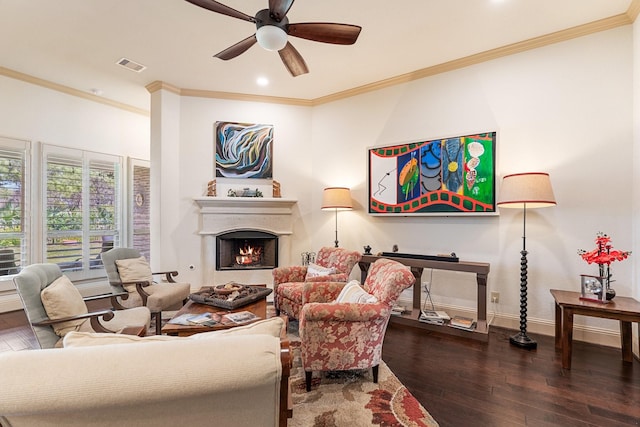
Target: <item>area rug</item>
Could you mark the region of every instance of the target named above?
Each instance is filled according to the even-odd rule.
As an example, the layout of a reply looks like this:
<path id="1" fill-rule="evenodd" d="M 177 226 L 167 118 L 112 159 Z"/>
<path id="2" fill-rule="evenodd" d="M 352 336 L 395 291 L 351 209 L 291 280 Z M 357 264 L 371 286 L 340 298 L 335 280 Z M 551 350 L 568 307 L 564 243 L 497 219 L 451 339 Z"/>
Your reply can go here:
<path id="1" fill-rule="evenodd" d="M 293 365 L 291 375 L 291 383 L 293 407 L 293 416 L 288 423 L 288 427 L 363 427 L 367 426 L 402 427 L 436 427 L 439 425 L 390 370 L 384 362 L 380 363 L 378 383 L 373 383 L 371 370 L 314 373 L 311 392 L 305 392 L 305 379 L 300 356 L 299 341 L 292 339 L 291 346 L 293 357 Z"/>

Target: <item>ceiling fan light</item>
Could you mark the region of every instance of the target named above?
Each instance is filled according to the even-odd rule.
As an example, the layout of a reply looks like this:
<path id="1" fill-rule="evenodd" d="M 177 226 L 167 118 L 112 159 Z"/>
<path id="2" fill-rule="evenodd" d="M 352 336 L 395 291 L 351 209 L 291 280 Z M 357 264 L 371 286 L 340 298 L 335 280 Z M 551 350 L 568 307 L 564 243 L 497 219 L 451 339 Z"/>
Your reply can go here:
<path id="1" fill-rule="evenodd" d="M 258 44 L 263 48 L 270 51 L 278 51 L 284 48 L 287 43 L 287 33 L 282 29 L 276 26 L 270 25 L 264 25 L 257 29 L 256 36 Z"/>

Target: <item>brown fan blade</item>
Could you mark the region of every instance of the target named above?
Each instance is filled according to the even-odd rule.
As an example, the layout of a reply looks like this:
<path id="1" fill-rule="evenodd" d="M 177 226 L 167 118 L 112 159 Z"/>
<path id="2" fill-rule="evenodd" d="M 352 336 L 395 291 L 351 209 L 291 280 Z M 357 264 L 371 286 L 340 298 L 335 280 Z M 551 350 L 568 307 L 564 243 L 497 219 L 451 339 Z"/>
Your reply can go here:
<path id="1" fill-rule="evenodd" d="M 292 36 L 325 43 L 348 45 L 355 43 L 359 35 L 362 28 L 356 25 L 333 23 L 299 23 L 295 24 L 289 24 L 288 29 L 288 34 Z"/>
<path id="2" fill-rule="evenodd" d="M 298 51 L 288 41 L 284 48 L 279 51 L 280 58 L 292 76 L 295 77 L 309 72 L 308 68 L 304 60 Z"/>
<path id="3" fill-rule="evenodd" d="M 201 7 L 210 11 L 218 13 L 239 19 L 255 23 L 256 21 L 254 17 L 250 16 L 218 2 L 213 0 L 185 0 L 188 2 Z"/>
<path id="4" fill-rule="evenodd" d="M 286 15 L 294 2 L 294 0 L 269 0 L 269 11 L 272 17 L 277 21 L 281 21 Z"/>
<path id="5" fill-rule="evenodd" d="M 234 58 L 238 56 L 246 51 L 254 45 L 257 41 L 255 34 L 251 36 L 214 55 L 216 57 L 223 60 L 229 60 Z"/>

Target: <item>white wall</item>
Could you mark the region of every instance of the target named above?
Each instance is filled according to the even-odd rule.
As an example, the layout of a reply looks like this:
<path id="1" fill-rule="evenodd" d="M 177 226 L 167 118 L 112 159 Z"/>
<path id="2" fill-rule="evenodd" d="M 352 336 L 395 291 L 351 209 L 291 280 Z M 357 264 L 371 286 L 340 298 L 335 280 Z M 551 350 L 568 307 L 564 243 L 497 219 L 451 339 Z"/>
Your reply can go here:
<path id="1" fill-rule="evenodd" d="M 310 243 L 314 230 L 308 228 L 310 221 L 310 203 L 314 178 L 312 174 L 309 130 L 311 126 L 311 108 L 254 102 L 226 101 L 182 96 L 180 105 L 179 136 L 180 153 L 175 163 L 179 168 L 179 196 L 174 203 L 162 204 L 163 216 L 170 210 L 175 210 L 180 218 L 173 228 L 160 230 L 162 242 L 174 242 L 179 248 L 176 254 L 175 266 L 180 272 L 181 279 L 190 282 L 194 290 L 204 285 L 223 283 L 229 280 L 227 272 L 215 272 L 213 277 L 207 277 L 205 269 L 205 252 L 199 232 L 199 210 L 192 198 L 206 195 L 207 183 L 215 177 L 214 160 L 214 125 L 216 121 L 272 124 L 274 128 L 274 179 L 281 183 L 282 197 L 298 199 L 294 210 L 294 237 L 292 241 L 292 254 L 311 249 Z M 218 194 L 223 196 L 225 186 L 238 189 L 264 184 L 266 180 L 234 180 L 217 178 Z M 254 270 L 248 280 L 252 283 L 272 283 L 271 272 L 266 270 Z M 288 265 L 296 260 L 280 260 L 281 265 Z M 160 91 L 152 94 L 152 100 L 163 95 Z M 190 265 L 195 266 L 194 270 L 189 270 Z M 264 197 L 271 197 L 268 191 Z"/>
<path id="2" fill-rule="evenodd" d="M 7 77 L 0 76 L 0 136 L 24 140 L 32 142 L 32 158 L 37 150 L 39 143 L 44 143 L 123 156 L 149 160 L 149 116 L 127 111 Z M 21 303 L 12 290 L 9 294 L 0 296 L 0 312 L 21 309 Z M 4 290 L 13 289 L 13 283 L 6 280 L 0 280 L 0 293 Z M 39 236 L 33 235 L 32 245 L 39 244 Z M 35 223 L 41 223 L 42 217 L 32 218 Z M 30 262 L 43 262 L 36 258 Z M 31 218 L 31 212 L 26 214 Z"/>
<path id="3" fill-rule="evenodd" d="M 485 131 L 498 131 L 497 161 L 499 178 L 510 172 L 549 171 L 559 206 L 527 212 L 527 249 L 529 253 L 529 331 L 551 333 L 554 317 L 550 288 L 579 290 L 579 274 L 596 274 L 596 266 L 589 266 L 576 255 L 579 248 L 592 249 L 597 231 L 611 234 L 616 249 L 636 249 L 633 237 L 633 91 L 633 28 L 629 26 L 576 39 L 435 76 L 311 108 L 183 97 L 180 107 L 180 221 L 172 231 L 182 237 L 178 268 L 183 272 L 188 264 L 202 265 L 196 205 L 189 199 L 205 194 L 207 181 L 213 178 L 213 127 L 216 120 L 274 124 L 275 128 L 274 178 L 282 183 L 283 196 L 299 199 L 292 254 L 333 244 L 334 213 L 320 211 L 322 188 L 331 185 L 351 186 L 356 210 L 339 213 L 340 246 L 359 249 L 368 244 L 376 251 L 388 251 L 396 243 L 402 252 L 431 254 L 455 251 L 462 260 L 490 262 L 489 289 L 500 293 L 496 322 L 518 328 L 522 215 L 521 211 L 504 211 L 498 216 L 383 218 L 366 214 L 366 147 Z M 473 310 L 475 306 L 474 278 L 462 273 L 435 272 L 433 278 L 434 301 L 447 307 Z M 637 295 L 632 262 L 614 263 L 615 288 L 619 295 Z M 612 321 L 578 317 L 575 324 L 615 335 L 618 325 Z M 197 269 L 189 277 L 192 283 L 203 279 Z"/>
<path id="4" fill-rule="evenodd" d="M 0 75 L 0 135 L 15 138 L 74 148 L 149 160 L 149 117 L 95 102 Z"/>
<path id="5" fill-rule="evenodd" d="M 615 248 L 630 250 L 634 243 L 632 237 L 633 142 L 632 125 L 632 28 L 625 27 L 542 48 L 314 108 L 313 146 L 321 144 L 325 153 L 338 152 L 332 161 L 326 162 L 319 152 L 314 156 L 313 173 L 317 180 L 337 180 L 354 188 L 353 196 L 366 208 L 366 147 L 493 130 L 498 132 L 497 154 L 498 174 L 532 171 L 550 172 L 558 207 L 527 211 L 528 283 L 528 315 L 530 322 L 551 325 L 553 321 L 553 300 L 548 289 L 579 290 L 579 274 L 596 274 L 596 267 L 587 265 L 576 254 L 578 248 L 593 249 L 596 232 L 601 231 L 611 234 Z M 393 244 L 398 244 L 401 252 L 434 254 L 454 251 L 463 260 L 490 262 L 489 289 L 501 293 L 497 312 L 515 319 L 519 311 L 519 275 L 522 228 L 522 212 L 504 209 L 498 217 L 465 217 L 382 218 L 369 216 L 364 208 L 341 216 L 341 244 L 358 249 L 367 243 L 376 251 L 390 251 Z M 474 308 L 475 298 L 474 278 L 459 274 L 435 272 L 432 288 L 437 303 Z M 614 263 L 615 288 L 619 295 L 636 295 L 637 280 L 632 275 L 632 262 Z M 324 217 L 316 216 L 317 242 L 333 228 Z M 575 322 L 618 330 L 614 321 L 578 318 Z M 320 194 L 322 186 L 318 183 L 313 194 Z"/>

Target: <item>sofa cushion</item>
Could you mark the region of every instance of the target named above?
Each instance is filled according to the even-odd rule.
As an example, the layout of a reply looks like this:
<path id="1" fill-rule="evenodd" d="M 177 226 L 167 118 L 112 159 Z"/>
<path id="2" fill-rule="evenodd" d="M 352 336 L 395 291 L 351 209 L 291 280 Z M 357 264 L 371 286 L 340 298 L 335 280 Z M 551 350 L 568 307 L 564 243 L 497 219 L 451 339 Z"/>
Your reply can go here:
<path id="1" fill-rule="evenodd" d="M 346 284 L 334 302 L 341 303 L 374 303 L 378 302 L 376 297 L 368 293 L 362 288 L 357 280 L 352 280 Z"/>
<path id="2" fill-rule="evenodd" d="M 336 267 L 324 267 L 316 264 L 310 263 L 308 266 L 306 276 L 307 279 L 315 277 L 326 276 L 336 273 Z"/>
<path id="3" fill-rule="evenodd" d="M 192 337 L 195 339 L 205 339 L 217 336 L 228 335 L 268 335 L 276 337 L 279 337 L 284 326 L 284 320 L 280 317 L 274 317 L 267 319 L 258 321 L 247 325 L 221 330 L 197 334 Z"/>
<path id="4" fill-rule="evenodd" d="M 139 282 L 143 281 L 148 282 L 152 282 L 153 278 L 151 269 L 145 257 L 141 256 L 137 258 L 120 259 L 115 261 L 121 282 Z M 129 285 L 123 285 L 128 292 L 134 292 L 136 287 L 134 283 Z"/>
<path id="5" fill-rule="evenodd" d="M 80 293 L 70 280 L 64 275 L 62 275 L 41 291 L 41 300 L 48 317 L 53 320 L 89 313 L 87 307 Z M 58 336 L 63 337 L 69 332 L 73 331 L 80 327 L 87 319 L 81 319 L 52 325 L 55 332 Z"/>
<path id="6" fill-rule="evenodd" d="M 80 347 L 117 344 L 147 343 L 180 340 L 188 340 L 215 339 L 216 337 L 232 335 L 267 335 L 279 337 L 285 321 L 279 317 L 274 317 L 247 325 L 223 330 L 207 332 L 193 335 L 188 337 L 182 337 L 162 335 L 156 335 L 141 337 L 133 335 L 102 333 L 76 332 L 70 332 L 64 337 L 63 344 L 64 348 L 73 347 Z"/>

